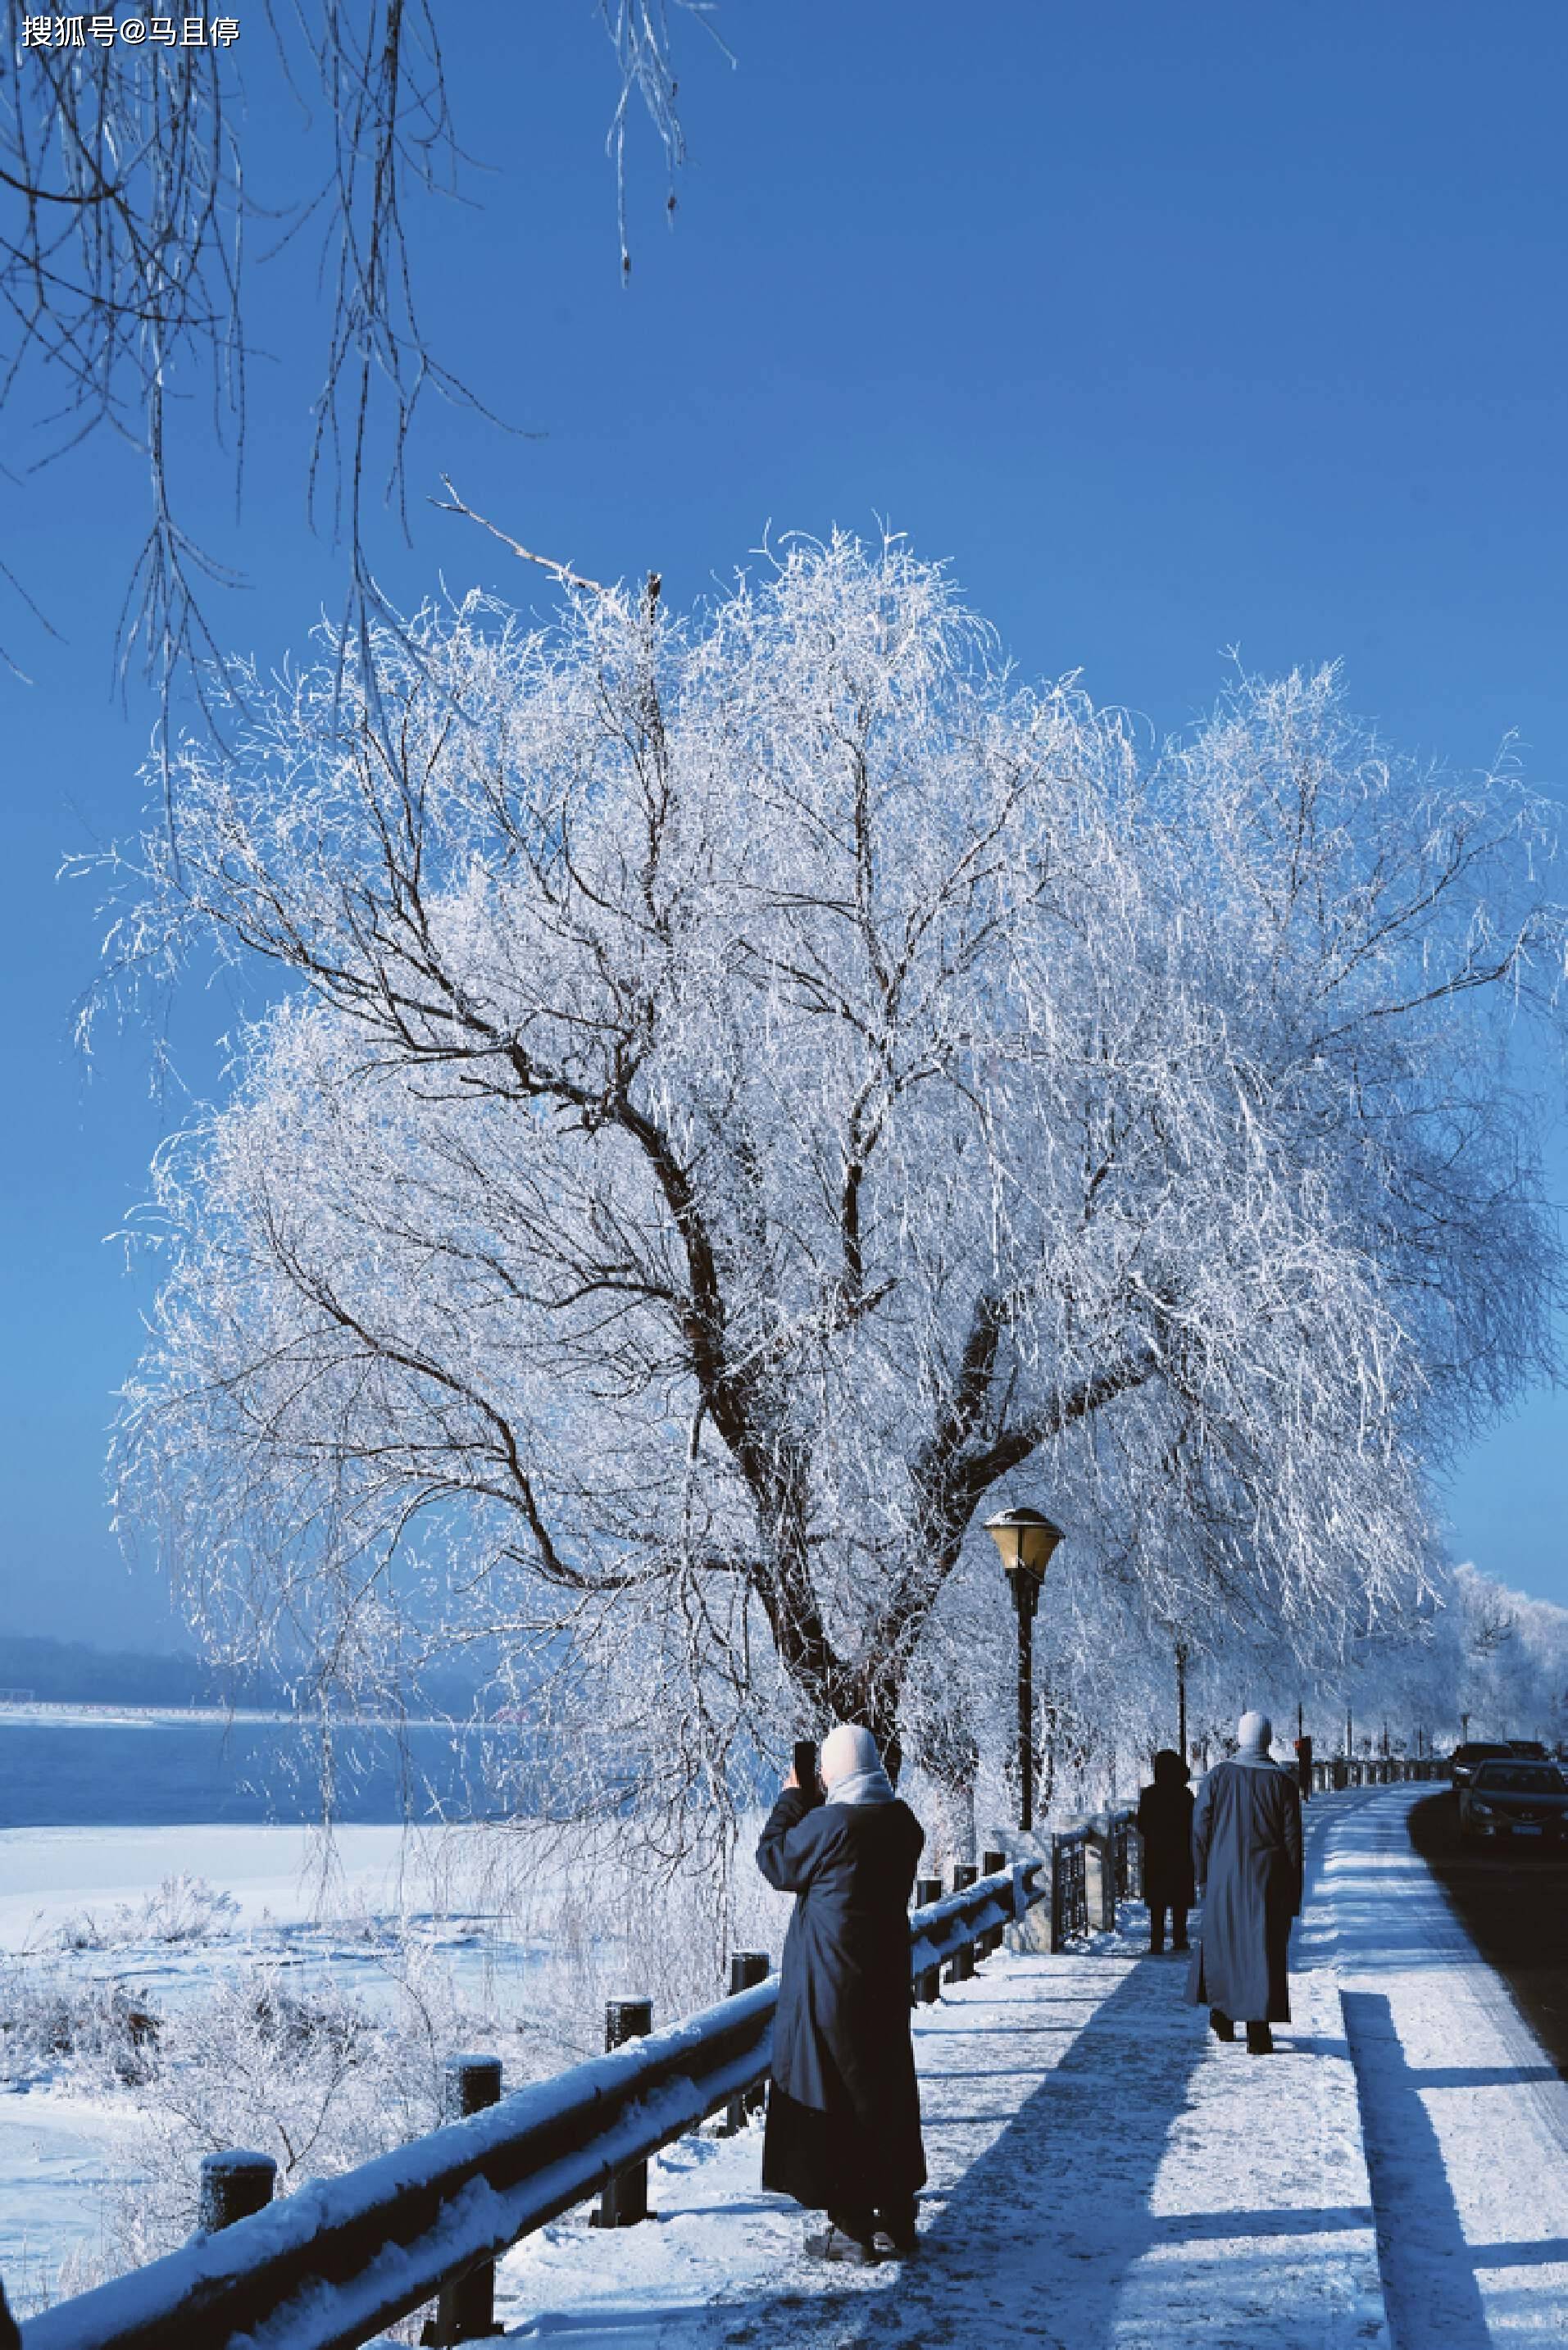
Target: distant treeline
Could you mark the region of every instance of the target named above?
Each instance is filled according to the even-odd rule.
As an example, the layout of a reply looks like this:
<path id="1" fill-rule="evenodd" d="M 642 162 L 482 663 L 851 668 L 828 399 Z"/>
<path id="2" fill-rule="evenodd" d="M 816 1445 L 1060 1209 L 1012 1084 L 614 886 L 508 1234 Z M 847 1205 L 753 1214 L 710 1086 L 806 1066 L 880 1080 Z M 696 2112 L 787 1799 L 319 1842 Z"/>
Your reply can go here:
<path id="1" fill-rule="evenodd" d="M 86 1642 L 0 1633 L 0 1687 L 29 1690 L 37 1700 L 161 1707 L 225 1705 L 261 1710 L 291 1710 L 291 1692 L 281 1677 L 217 1671 L 192 1653 L 158 1654 L 96 1648 Z M 422 1689 L 418 1708 L 466 1716 L 475 1696 L 472 1685 L 453 1675 L 432 1677 Z"/>

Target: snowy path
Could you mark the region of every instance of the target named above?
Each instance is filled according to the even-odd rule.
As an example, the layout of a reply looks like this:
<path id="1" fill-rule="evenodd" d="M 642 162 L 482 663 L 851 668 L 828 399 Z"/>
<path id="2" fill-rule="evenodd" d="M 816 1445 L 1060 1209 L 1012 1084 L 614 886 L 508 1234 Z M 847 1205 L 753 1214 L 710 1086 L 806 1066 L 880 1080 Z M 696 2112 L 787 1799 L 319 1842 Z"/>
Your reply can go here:
<path id="1" fill-rule="evenodd" d="M 1568 2339 L 1568 2087 L 1517 2011 L 1502 1981 L 1480 1958 L 1407 1839 L 1407 1812 L 1428 1791 L 1415 1786 L 1343 1796 L 1320 1882 L 1322 1904 L 1333 1916 L 1345 2009 L 1360 2083 L 1394 2350 L 1559 2350 Z"/>
<path id="2" fill-rule="evenodd" d="M 759 2137 L 682 2147 L 653 2174 L 659 2224 L 607 2238 L 573 2218 L 519 2248 L 502 2266 L 500 2309 L 516 2340 L 559 2340 L 577 2350 L 717 2350 L 721 2346 L 986 2350 L 1007 2338 L 1074 2350 L 1377 2350 L 1387 2345 L 1355 2086 L 1341 2022 L 1331 1934 L 1320 1919 L 1303 1939 L 1293 2022 L 1269 2062 L 1212 2042 L 1202 2016 L 1182 2002 L 1183 1962 L 1138 1959 L 1130 1941 L 1074 1957 L 992 1959 L 975 1983 L 952 1989 L 915 2023 L 932 2182 L 923 2200 L 924 2249 L 919 2264 L 858 2274 L 816 2269 L 800 2254 L 801 2215 L 757 2189 Z"/>

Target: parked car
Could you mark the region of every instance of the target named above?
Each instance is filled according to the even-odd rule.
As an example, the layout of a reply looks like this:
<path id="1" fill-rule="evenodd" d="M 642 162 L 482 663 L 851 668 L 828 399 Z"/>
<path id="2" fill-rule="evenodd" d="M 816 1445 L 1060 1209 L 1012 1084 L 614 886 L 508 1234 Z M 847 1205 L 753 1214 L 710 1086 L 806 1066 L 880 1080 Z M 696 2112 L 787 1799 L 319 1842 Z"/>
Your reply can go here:
<path id="1" fill-rule="evenodd" d="M 1469 1783 L 1459 1791 L 1459 1820 L 1460 1837 L 1465 1841 L 1528 1839 L 1543 1844 L 1560 1844 L 1568 1835 L 1568 1776 L 1552 1762 L 1514 1758 L 1477 1761 Z"/>
<path id="2" fill-rule="evenodd" d="M 1553 1759 L 1547 1747 L 1542 1742 L 1532 1740 L 1513 1740 L 1509 1742 L 1511 1751 L 1515 1756 L 1526 1759 L 1547 1761 Z"/>
<path id="3" fill-rule="evenodd" d="M 1478 1765 L 1487 1760 L 1513 1760 L 1511 1746 L 1501 1742 L 1468 1742 L 1456 1746 L 1451 1758 L 1451 1775 L 1453 1786 L 1458 1790 L 1469 1784 Z"/>

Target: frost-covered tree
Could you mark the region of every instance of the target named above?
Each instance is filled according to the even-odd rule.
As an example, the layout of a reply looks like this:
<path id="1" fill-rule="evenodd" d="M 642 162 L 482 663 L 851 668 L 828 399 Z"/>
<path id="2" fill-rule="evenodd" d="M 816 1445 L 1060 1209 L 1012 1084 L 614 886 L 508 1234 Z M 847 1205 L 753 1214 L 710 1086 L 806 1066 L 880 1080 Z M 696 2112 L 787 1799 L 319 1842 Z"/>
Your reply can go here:
<path id="1" fill-rule="evenodd" d="M 426 612 L 381 650 L 375 724 L 352 644 L 274 682 L 249 676 L 221 748 L 192 742 L 173 762 L 178 859 L 158 825 L 117 863 L 116 968 L 167 975 L 211 951 L 273 974 L 276 1001 L 237 1038 L 230 1094 L 161 1156 L 148 1221 L 166 1265 L 149 1349 L 127 1392 L 115 1457 L 120 1516 L 152 1530 L 192 1616 L 248 1650 L 293 1640 L 327 1678 L 376 1677 L 415 1639 L 493 1638 L 601 1715 L 607 1770 L 725 1756 L 788 1716 L 856 1718 L 934 1751 L 1006 1669 L 1001 1581 L 977 1519 L 1006 1499 L 1041 1500 L 1068 1529 L 1075 1561 L 1199 1648 L 1228 1625 L 1317 1643 L 1405 1607 L 1428 1542 L 1419 1464 L 1545 1358 L 1558 1260 L 1508 1067 L 1511 1024 L 1552 1003 L 1563 932 L 1537 880 L 1543 822 L 1507 778 L 1460 785 L 1392 759 L 1345 713 L 1333 672 L 1239 682 L 1207 725 L 1152 757 L 1074 685 L 1023 686 L 937 567 L 838 537 L 801 545 L 690 619 L 646 591 L 570 592 L 557 625 L 533 629 L 481 599 Z"/>
<path id="2" fill-rule="evenodd" d="M 1505 1587 L 1467 1563 L 1455 1569 L 1451 1578 L 1451 1609 L 1457 1652 L 1445 1727 L 1457 1738 L 1461 1718 L 1468 1718 L 1470 1736 L 1480 1738 L 1535 1737 L 1556 1744 L 1568 1731 L 1568 1610 Z"/>

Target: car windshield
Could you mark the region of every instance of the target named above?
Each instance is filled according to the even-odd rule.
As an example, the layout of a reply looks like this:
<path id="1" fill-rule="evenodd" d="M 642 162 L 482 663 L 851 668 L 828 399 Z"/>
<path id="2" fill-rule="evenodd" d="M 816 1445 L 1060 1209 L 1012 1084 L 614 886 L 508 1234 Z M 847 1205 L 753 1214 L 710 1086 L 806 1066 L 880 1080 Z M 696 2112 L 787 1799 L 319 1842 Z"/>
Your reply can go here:
<path id="1" fill-rule="evenodd" d="M 1568 1781 L 1553 1764 L 1523 1762 L 1502 1763 L 1486 1762 L 1478 1769 L 1474 1783 L 1477 1789 L 1491 1793 L 1529 1794 L 1568 1794 Z"/>

